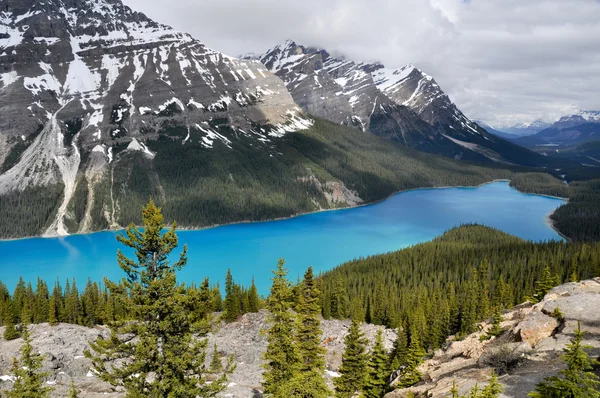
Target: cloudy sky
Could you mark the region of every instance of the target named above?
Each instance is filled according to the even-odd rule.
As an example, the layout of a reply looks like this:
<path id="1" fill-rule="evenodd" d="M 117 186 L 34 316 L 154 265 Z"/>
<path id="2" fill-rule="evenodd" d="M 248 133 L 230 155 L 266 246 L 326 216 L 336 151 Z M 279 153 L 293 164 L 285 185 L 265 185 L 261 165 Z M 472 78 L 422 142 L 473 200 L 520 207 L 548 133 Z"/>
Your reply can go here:
<path id="1" fill-rule="evenodd" d="M 410 62 L 434 77 L 455 103 L 470 117 L 497 125 L 507 123 L 531 121 L 538 118 L 551 121 L 566 113 L 581 109 L 600 109 L 600 0 L 167 0 L 125 0 L 126 4 L 156 20 L 191 34 L 211 47 L 233 56 L 248 52 L 261 52 L 289 38 L 301 44 L 326 48 L 330 53 L 341 54 L 354 60 L 381 61 L 388 67 L 399 67 Z"/>

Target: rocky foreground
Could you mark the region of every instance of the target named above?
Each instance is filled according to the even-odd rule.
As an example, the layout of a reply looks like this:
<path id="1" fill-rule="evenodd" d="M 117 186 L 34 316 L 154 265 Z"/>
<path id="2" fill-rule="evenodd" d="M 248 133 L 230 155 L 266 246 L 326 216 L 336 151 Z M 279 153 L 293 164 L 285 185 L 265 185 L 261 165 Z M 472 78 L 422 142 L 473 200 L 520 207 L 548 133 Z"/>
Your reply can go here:
<path id="1" fill-rule="evenodd" d="M 593 346 L 592 356 L 600 356 L 600 278 L 576 283 L 569 283 L 555 288 L 537 305 L 523 304 L 505 313 L 502 325 L 506 332 L 499 337 L 483 342 L 478 339 L 492 325 L 482 322 L 481 330 L 460 341 L 449 340 L 445 348 L 438 351 L 420 367 L 424 375 L 424 382 L 410 389 L 415 393 L 425 393 L 431 397 L 442 397 L 447 394 L 454 380 L 463 394 L 476 383 L 485 384 L 493 368 L 501 374 L 500 380 L 505 386 L 504 397 L 525 397 L 543 377 L 556 374 L 563 366 L 560 357 L 563 348 L 572 337 L 579 320 L 587 333 L 585 343 Z M 33 345 L 44 357 L 44 369 L 50 373 L 47 383 L 54 386 L 53 397 L 66 397 L 71 377 L 81 390 L 80 397 L 120 397 L 125 395 L 98 379 L 90 369 L 90 362 L 82 355 L 89 342 L 108 332 L 104 327 L 89 328 L 65 324 L 54 326 L 41 324 L 32 326 Z M 266 328 L 266 311 L 253 314 L 246 314 L 234 323 L 224 324 L 213 334 L 209 335 L 209 348 L 216 341 L 223 360 L 233 353 L 237 366 L 223 397 L 260 397 L 261 357 L 266 345 L 266 336 L 259 331 Z M 323 321 L 323 345 L 327 350 L 327 377 L 330 382 L 340 365 L 344 337 L 349 326 L 349 321 Z M 6 341 L 0 338 L 0 390 L 10 388 L 12 384 L 10 370 L 13 357 L 17 355 L 22 340 Z M 387 329 L 384 333 L 386 347 L 390 349 L 396 336 L 395 331 Z M 379 326 L 363 325 L 363 331 L 372 342 Z M 387 398 L 404 398 L 408 390 L 397 390 L 388 394 Z M 548 315 L 558 306 L 565 319 L 560 321 Z"/>

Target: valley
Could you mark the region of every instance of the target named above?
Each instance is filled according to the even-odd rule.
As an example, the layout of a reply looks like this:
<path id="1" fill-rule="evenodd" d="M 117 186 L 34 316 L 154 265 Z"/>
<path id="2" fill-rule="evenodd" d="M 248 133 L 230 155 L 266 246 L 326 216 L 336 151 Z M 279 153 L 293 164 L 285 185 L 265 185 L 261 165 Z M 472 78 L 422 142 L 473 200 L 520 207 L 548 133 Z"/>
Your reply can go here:
<path id="1" fill-rule="evenodd" d="M 600 271 L 600 112 L 596 101 L 598 70 L 594 34 L 600 27 L 600 3 L 589 0 L 570 8 L 551 0 L 512 7 L 503 2 L 439 1 L 355 2 L 335 4 L 335 14 L 322 2 L 160 2 L 153 0 L 0 0 L 0 396 L 11 398 L 89 397 L 352 398 L 545 398 L 600 397 L 599 279 Z"/>

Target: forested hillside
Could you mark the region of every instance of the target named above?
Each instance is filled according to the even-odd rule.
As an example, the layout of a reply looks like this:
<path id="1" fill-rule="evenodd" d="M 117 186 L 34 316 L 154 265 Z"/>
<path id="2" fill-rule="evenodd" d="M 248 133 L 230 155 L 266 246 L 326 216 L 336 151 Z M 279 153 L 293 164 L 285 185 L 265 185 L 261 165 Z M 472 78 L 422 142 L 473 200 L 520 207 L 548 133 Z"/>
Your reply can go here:
<path id="1" fill-rule="evenodd" d="M 343 318 L 350 317 L 365 321 L 417 332 L 425 347 L 436 348 L 452 333 L 472 333 L 475 321 L 492 315 L 494 309 L 505 309 L 524 301 L 528 297 L 534 297 L 540 286 L 540 281 L 554 285 L 570 280 L 576 280 L 600 275 L 600 244 L 553 242 L 532 243 L 484 226 L 469 225 L 453 229 L 433 241 L 395 252 L 356 260 L 344 264 L 322 275 L 322 308 L 325 317 Z"/>
<path id="2" fill-rule="evenodd" d="M 410 188 L 455 185 L 477 185 L 494 179 L 511 177 L 510 170 L 478 166 L 411 150 L 378 137 L 318 119 L 311 128 L 286 135 L 257 149 L 255 140 L 242 137 L 228 143 L 216 139 L 212 148 L 203 147 L 200 132 L 191 131 L 188 143 L 181 144 L 188 131 L 180 127 L 166 126 L 156 140 L 147 142 L 148 149 L 156 155 L 150 158 L 145 152 L 128 150 L 125 145 L 113 148 L 113 160 L 108 171 L 91 177 L 79 175 L 65 220 L 69 232 L 98 230 L 127 225 L 131 221 L 140 225 L 139 209 L 151 195 L 161 207 L 168 221 L 176 220 L 181 227 L 198 227 L 232 222 L 265 220 L 328 208 L 343 207 L 356 203 L 356 194 L 364 203 L 382 199 L 397 191 Z M 9 238 L 41 234 L 54 219 L 61 194 L 60 187 L 48 190 L 30 189 L 25 194 L 0 195 L 0 237 Z M 225 135 L 228 127 L 215 125 Z"/>

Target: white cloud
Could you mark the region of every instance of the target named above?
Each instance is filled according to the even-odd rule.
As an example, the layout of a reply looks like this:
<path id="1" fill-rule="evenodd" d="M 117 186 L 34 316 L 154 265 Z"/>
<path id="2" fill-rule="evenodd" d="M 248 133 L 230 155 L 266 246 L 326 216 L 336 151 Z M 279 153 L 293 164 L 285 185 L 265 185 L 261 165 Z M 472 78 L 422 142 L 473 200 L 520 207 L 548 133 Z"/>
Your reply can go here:
<path id="1" fill-rule="evenodd" d="M 234 55 L 250 51 L 262 52 L 288 38 L 305 45 L 322 47 L 333 53 L 359 60 L 378 60 L 390 67 L 398 67 L 411 62 L 435 77 L 439 84 L 468 116 L 492 123 L 528 121 L 541 117 L 549 121 L 576 109 L 600 109 L 600 14 L 600 0 L 435 0 L 201 0 L 193 3 L 188 0 L 153 1 L 147 0 L 125 0 L 126 4 L 158 21 L 187 32 L 215 49 Z"/>

